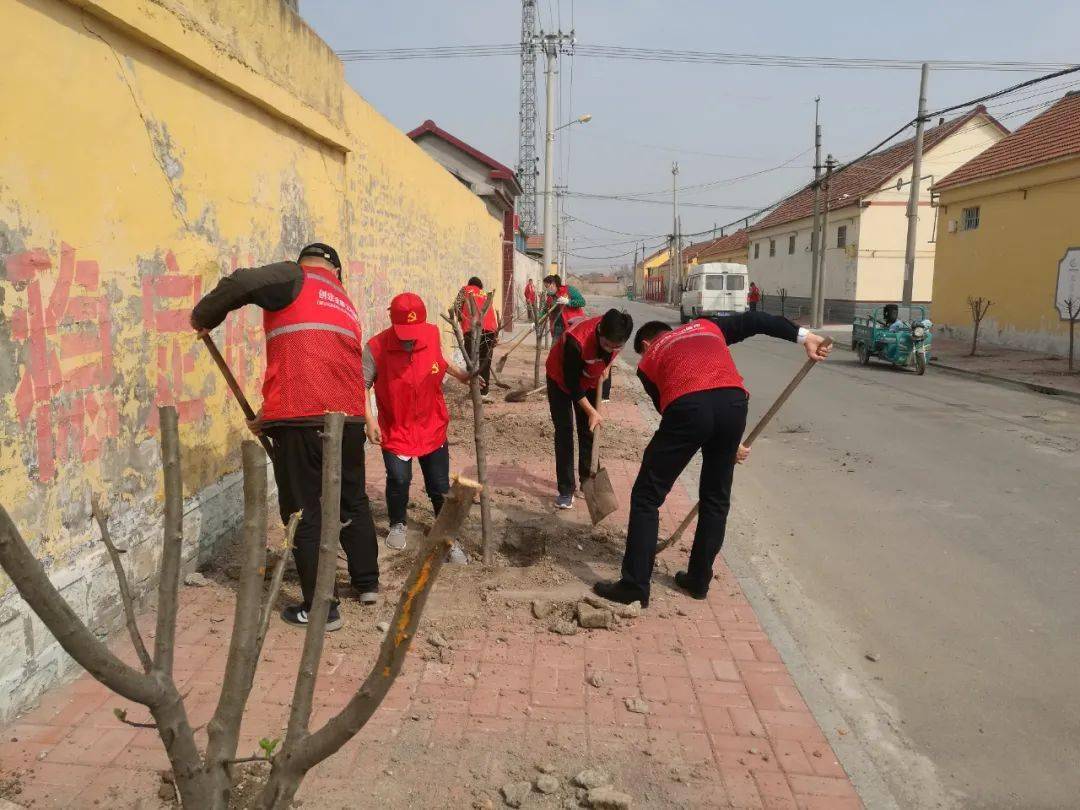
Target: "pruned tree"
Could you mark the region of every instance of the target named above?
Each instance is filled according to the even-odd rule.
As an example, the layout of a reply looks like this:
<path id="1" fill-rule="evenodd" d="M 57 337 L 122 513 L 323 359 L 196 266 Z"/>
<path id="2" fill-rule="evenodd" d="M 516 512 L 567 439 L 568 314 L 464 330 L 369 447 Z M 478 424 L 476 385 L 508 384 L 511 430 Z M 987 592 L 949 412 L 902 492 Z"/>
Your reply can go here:
<path id="1" fill-rule="evenodd" d="M 120 660 L 82 622 L 53 585 L 4 508 L 0 504 L 0 564 L 27 603 L 69 655 L 101 683 L 123 697 L 147 707 L 170 760 L 182 806 L 202 810 L 226 810 L 231 797 L 235 765 L 255 759 L 270 761 L 270 773 L 257 802 L 260 810 L 286 810 L 305 775 L 315 765 L 337 751 L 367 722 L 396 679 L 449 546 L 472 504 L 478 484 L 458 479 L 451 491 L 406 580 L 393 620 L 370 674 L 344 708 L 317 731 L 309 731 L 312 699 L 335 576 L 336 548 L 341 527 L 339 510 L 343 414 L 328 414 L 324 431 L 323 518 L 316 592 L 304 643 L 284 747 L 273 756 L 237 757 L 241 723 L 283 575 L 286 553 L 278 559 L 265 594 L 263 568 L 266 560 L 267 478 L 264 452 L 255 441 L 243 442 L 244 512 L 242 562 L 232 633 L 218 705 L 207 727 L 206 751 L 200 752 L 173 674 L 182 546 L 182 483 L 177 413 L 173 406 L 159 408 L 165 497 L 164 526 L 153 655 L 147 648 L 135 622 L 135 608 L 121 560 L 124 549 L 117 547 L 108 531 L 108 516 L 96 496 L 91 509 L 117 575 L 127 628 L 140 663 L 138 669 Z M 291 542 L 300 515 L 294 515 L 287 528 L 287 544 Z"/>
<path id="2" fill-rule="evenodd" d="M 1080 320 L 1080 299 L 1069 297 L 1064 302 L 1069 323 L 1069 341 L 1068 364 L 1068 372 L 1073 374 L 1074 368 L 1075 344 L 1075 329 L 1077 321 Z"/>
<path id="3" fill-rule="evenodd" d="M 474 298 L 466 296 L 466 304 L 469 308 L 471 319 L 471 338 L 467 345 L 457 314 L 453 308 L 442 316 L 450 326 L 470 376 L 470 395 L 473 406 L 477 480 L 481 488 L 480 493 L 482 548 L 482 557 L 485 565 L 494 565 L 495 559 L 494 534 L 491 527 L 490 508 L 490 497 L 486 488 L 486 448 L 484 434 L 484 405 L 480 389 L 482 324 L 483 318 L 492 306 L 494 293 L 489 293 L 482 308 L 478 308 Z M 486 362 L 490 364 L 490 355 Z"/>
<path id="4" fill-rule="evenodd" d="M 970 309 L 974 325 L 972 339 L 972 347 L 968 356 L 975 356 L 976 352 L 981 321 L 982 321 L 993 302 L 989 299 L 968 297 L 967 302 Z"/>
<path id="5" fill-rule="evenodd" d="M 781 316 L 786 318 L 786 304 L 787 292 L 786 288 L 781 287 L 777 291 L 777 295 L 780 300 Z"/>

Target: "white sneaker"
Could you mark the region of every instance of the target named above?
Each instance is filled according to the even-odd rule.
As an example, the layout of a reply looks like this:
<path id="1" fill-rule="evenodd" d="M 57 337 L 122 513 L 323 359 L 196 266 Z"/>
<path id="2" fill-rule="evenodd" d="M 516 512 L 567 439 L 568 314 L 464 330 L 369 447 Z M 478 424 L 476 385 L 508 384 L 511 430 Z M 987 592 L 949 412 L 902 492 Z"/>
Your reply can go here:
<path id="1" fill-rule="evenodd" d="M 469 558 L 462 548 L 455 542 L 447 553 L 445 562 L 449 564 L 462 565 L 467 565 L 469 562 Z"/>
<path id="2" fill-rule="evenodd" d="M 406 547 L 407 527 L 404 523 L 392 524 L 385 540 L 385 545 L 389 548 L 395 550 L 401 550 Z"/>

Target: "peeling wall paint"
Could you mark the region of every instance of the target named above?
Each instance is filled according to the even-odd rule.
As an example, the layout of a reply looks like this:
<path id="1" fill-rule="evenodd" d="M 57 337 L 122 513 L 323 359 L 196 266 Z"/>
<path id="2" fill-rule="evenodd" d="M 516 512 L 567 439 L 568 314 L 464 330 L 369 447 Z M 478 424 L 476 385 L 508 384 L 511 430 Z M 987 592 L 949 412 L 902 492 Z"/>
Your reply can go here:
<path id="1" fill-rule="evenodd" d="M 336 245 L 346 264 L 346 284 L 361 313 L 366 336 L 385 327 L 389 298 L 407 288 L 423 296 L 433 317 L 450 304 L 462 280 L 473 274 L 498 279 L 502 229 L 481 202 L 345 85 L 341 64 L 281 0 L 167 2 L 163 0 L 25 0 L 0 7 L 0 27 L 10 34 L 4 70 L 22 78 L 6 90 L 0 145 L 0 497 L 54 581 L 97 632 L 115 629 L 119 618 L 115 582 L 90 518 L 90 493 L 101 493 L 111 505 L 113 535 L 129 547 L 130 575 L 140 598 L 152 594 L 160 548 L 161 489 L 156 407 L 172 403 L 179 411 L 185 474 L 186 559 L 194 566 L 240 519 L 239 445 L 245 430 L 240 412 L 187 323 L 191 305 L 223 275 L 238 268 L 294 257 L 302 244 L 316 239 Z M 41 690 L 72 672 L 72 664 L 0 573 L 0 722 L 36 698 Z M 214 336 L 248 395 L 257 404 L 264 360 L 260 312 L 244 311 L 232 314 Z"/>

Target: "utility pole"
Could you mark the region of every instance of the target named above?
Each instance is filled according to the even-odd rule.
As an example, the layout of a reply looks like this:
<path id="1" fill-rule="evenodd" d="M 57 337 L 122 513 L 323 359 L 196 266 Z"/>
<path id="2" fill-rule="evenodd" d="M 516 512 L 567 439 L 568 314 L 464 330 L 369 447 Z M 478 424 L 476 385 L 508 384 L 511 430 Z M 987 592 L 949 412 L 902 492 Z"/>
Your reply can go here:
<path id="1" fill-rule="evenodd" d="M 819 285 L 818 271 L 819 263 L 819 256 L 822 236 L 819 232 L 821 223 L 820 208 L 821 189 L 820 185 L 821 165 L 821 136 L 822 132 L 819 120 L 820 104 L 820 95 L 815 100 L 815 146 L 813 220 L 811 239 L 811 252 L 812 256 L 811 271 L 811 291 L 810 295 L 811 307 L 811 328 L 820 328 L 821 324 L 817 320 L 817 304 Z"/>
<path id="2" fill-rule="evenodd" d="M 554 222 L 554 184 L 555 88 L 556 61 L 559 53 L 568 53 L 573 43 L 573 33 L 565 34 L 560 31 L 554 34 L 541 34 L 538 38 L 538 44 L 543 48 L 546 59 L 546 121 L 544 187 L 544 225 L 543 262 L 545 275 L 551 273 L 550 268 L 553 256 Z"/>
<path id="3" fill-rule="evenodd" d="M 828 246 L 827 241 L 827 235 L 829 204 L 829 190 L 831 175 L 837 163 L 830 153 L 825 160 L 825 173 L 822 184 L 824 203 L 821 217 L 822 223 L 819 244 L 819 264 L 817 272 L 818 282 L 818 293 L 812 320 L 816 328 L 821 328 L 824 324 L 824 317 L 827 263 L 826 258 Z"/>
<path id="4" fill-rule="evenodd" d="M 523 191 L 518 203 L 521 230 L 527 235 L 534 235 L 537 229 L 536 166 L 536 0 L 522 0 L 522 12 L 519 115 L 519 148 L 518 175 Z"/>
<path id="5" fill-rule="evenodd" d="M 679 171 L 678 162 L 673 162 L 671 171 L 673 176 L 673 229 L 672 246 L 669 261 L 669 303 L 678 303 L 679 298 L 676 292 L 676 283 L 681 293 L 681 242 L 679 235 L 678 188 L 677 182 Z"/>
<path id="6" fill-rule="evenodd" d="M 907 235 L 902 300 L 903 306 L 910 307 L 912 301 L 917 239 L 918 207 L 921 185 L 921 172 L 925 122 L 927 109 L 927 89 L 929 70 L 929 63 L 922 63 L 913 160 L 911 185 L 907 209 Z"/>

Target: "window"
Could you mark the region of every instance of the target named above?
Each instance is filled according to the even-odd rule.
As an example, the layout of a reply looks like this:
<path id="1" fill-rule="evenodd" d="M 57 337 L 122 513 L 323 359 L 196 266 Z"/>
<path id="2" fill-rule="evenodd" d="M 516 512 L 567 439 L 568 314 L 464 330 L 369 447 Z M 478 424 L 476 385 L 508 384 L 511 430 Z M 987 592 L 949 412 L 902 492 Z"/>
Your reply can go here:
<path id="1" fill-rule="evenodd" d="M 724 290 L 724 275 L 710 275 L 706 277 L 706 289 L 711 291 Z"/>
<path id="2" fill-rule="evenodd" d="M 773 258 L 776 254 L 776 243 L 774 239 L 769 239 L 769 256 Z"/>
<path id="3" fill-rule="evenodd" d="M 754 259 L 758 259 L 760 255 L 760 243 L 755 243 L 754 248 Z"/>
<path id="4" fill-rule="evenodd" d="M 979 228 L 980 216 L 980 207 L 976 206 L 962 209 L 962 214 L 963 230 L 971 230 Z"/>
<path id="5" fill-rule="evenodd" d="M 744 289 L 745 285 L 745 276 L 732 274 L 727 276 L 727 291 L 739 291 Z"/>
<path id="6" fill-rule="evenodd" d="M 795 252 L 796 240 L 796 235 L 790 235 L 788 242 L 788 254 L 792 256 Z"/>
<path id="7" fill-rule="evenodd" d="M 844 248 L 847 244 L 847 225 L 839 226 L 837 230 L 837 248 Z"/>

